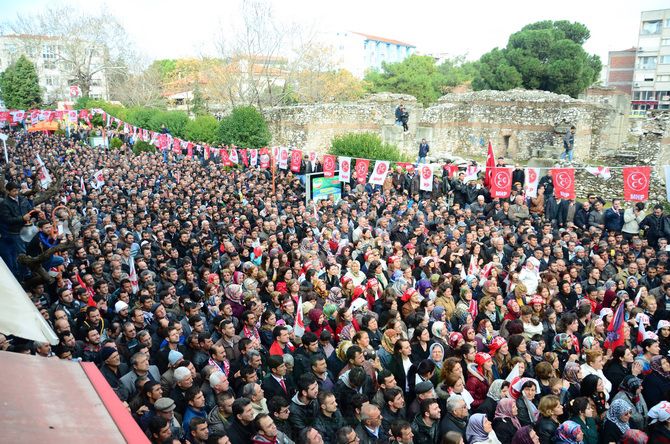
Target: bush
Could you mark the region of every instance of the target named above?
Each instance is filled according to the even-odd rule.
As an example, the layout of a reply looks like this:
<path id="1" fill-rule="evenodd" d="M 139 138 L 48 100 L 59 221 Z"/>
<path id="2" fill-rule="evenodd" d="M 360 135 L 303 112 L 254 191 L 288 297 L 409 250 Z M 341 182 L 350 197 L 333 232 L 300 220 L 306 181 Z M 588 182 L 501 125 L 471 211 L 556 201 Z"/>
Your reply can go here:
<path id="1" fill-rule="evenodd" d="M 266 123 L 262 115 L 253 107 L 249 106 L 234 108 L 231 114 L 222 120 L 220 124 L 219 133 L 221 142 L 226 145 L 233 145 L 245 148 L 261 148 L 267 146 L 270 142 L 271 136 Z"/>
<path id="2" fill-rule="evenodd" d="M 213 116 L 207 115 L 203 115 L 195 118 L 195 119 L 188 122 L 185 129 L 185 138 L 190 141 L 197 142 L 202 142 L 210 144 L 214 144 L 219 142 L 219 122 Z"/>
<path id="3" fill-rule="evenodd" d="M 153 145 L 147 142 L 143 141 L 140 140 L 135 143 L 133 147 L 133 153 L 137 155 L 142 153 L 144 152 L 155 153 L 157 148 Z"/>
<path id="4" fill-rule="evenodd" d="M 113 149 L 119 149 L 123 145 L 123 141 L 121 139 L 114 137 L 116 138 L 112 138 L 110 142 L 110 147 Z"/>
<path id="5" fill-rule="evenodd" d="M 333 138 L 331 142 L 331 146 L 329 153 L 339 156 L 356 157 L 377 160 L 385 160 L 407 162 L 413 161 L 409 157 L 401 152 L 396 146 L 382 142 L 381 138 L 377 135 L 372 133 L 347 133 Z M 374 166 L 371 163 L 370 167 Z"/>
<path id="6" fill-rule="evenodd" d="M 158 111 L 153 114 L 148 123 L 148 128 L 154 131 L 160 131 L 163 124 L 166 127 L 172 136 L 180 138 L 185 138 L 184 131 L 189 120 L 189 119 L 186 113 L 178 111 Z"/>

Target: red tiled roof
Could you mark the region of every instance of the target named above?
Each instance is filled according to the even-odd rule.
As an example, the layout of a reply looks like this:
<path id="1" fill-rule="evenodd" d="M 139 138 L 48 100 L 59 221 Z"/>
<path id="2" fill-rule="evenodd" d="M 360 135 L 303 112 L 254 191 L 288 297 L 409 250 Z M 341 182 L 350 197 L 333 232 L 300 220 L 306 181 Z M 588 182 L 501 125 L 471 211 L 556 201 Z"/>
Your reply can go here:
<path id="1" fill-rule="evenodd" d="M 412 47 L 415 47 L 415 45 L 397 40 L 366 34 L 357 32 L 352 32 L 355 34 L 360 35 L 364 37 L 369 40 L 379 41 L 382 42 L 389 43 L 397 45 Z"/>

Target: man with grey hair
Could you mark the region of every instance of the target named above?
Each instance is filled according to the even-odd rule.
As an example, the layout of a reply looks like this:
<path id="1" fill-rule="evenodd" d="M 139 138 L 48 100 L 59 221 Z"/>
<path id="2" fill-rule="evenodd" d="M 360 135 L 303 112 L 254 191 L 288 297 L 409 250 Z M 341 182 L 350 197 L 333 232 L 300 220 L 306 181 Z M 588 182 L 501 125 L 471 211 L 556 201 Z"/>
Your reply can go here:
<path id="1" fill-rule="evenodd" d="M 242 397 L 245 397 L 251 400 L 251 404 L 254 411 L 254 417 L 261 413 L 267 414 L 269 413 L 267 405 L 267 401 L 264 396 L 264 392 L 262 388 L 259 384 L 255 383 L 247 383 L 242 388 Z"/>
<path id="2" fill-rule="evenodd" d="M 464 440 L 466 439 L 465 434 L 469 412 L 465 401 L 461 395 L 452 395 L 447 399 L 446 406 L 446 413 L 440 423 L 439 432 L 439 436 L 443 436 L 448 432 L 452 431 L 460 434 Z"/>
<path id="3" fill-rule="evenodd" d="M 361 421 L 355 430 L 361 444 L 370 444 L 380 442 L 387 442 L 388 440 L 387 432 L 381 427 L 382 419 L 382 415 L 379 407 L 374 404 L 366 403 L 362 405 L 360 417 Z"/>

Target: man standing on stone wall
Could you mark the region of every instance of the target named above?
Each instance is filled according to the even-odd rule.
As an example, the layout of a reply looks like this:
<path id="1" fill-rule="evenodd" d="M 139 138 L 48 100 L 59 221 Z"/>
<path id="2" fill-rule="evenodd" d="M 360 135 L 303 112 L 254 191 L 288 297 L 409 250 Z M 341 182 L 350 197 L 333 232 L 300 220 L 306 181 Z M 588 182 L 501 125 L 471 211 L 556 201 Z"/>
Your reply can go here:
<path id="1" fill-rule="evenodd" d="M 569 130 L 566 133 L 563 139 L 564 148 L 565 152 L 561 155 L 561 159 L 568 159 L 571 163 L 573 159 L 574 141 L 574 137 L 576 129 L 575 126 L 571 126 Z"/>
<path id="2" fill-rule="evenodd" d="M 418 164 L 425 164 L 427 155 L 429 153 L 430 149 L 429 145 L 426 140 L 427 139 L 423 138 L 419 146 L 418 160 Z"/>

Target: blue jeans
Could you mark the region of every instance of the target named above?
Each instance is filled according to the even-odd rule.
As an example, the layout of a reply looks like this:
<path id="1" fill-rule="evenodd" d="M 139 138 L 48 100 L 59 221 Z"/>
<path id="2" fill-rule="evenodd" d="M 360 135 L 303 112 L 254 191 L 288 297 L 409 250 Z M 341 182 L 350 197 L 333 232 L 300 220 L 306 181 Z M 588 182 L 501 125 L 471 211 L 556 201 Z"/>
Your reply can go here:
<path id="1" fill-rule="evenodd" d="M 426 157 L 423 157 L 419 156 L 418 159 L 418 164 L 425 164 L 426 162 Z"/>
<path id="2" fill-rule="evenodd" d="M 572 149 L 568 150 L 565 150 L 563 154 L 562 152 L 561 159 L 566 159 L 566 156 L 569 161 L 573 161 L 573 154 L 574 150 Z"/>
<path id="3" fill-rule="evenodd" d="M 23 242 L 18 234 L 3 234 L 0 238 L 0 256 L 17 279 L 21 280 L 24 277 L 20 275 L 18 262 L 17 261 L 19 254 L 25 251 L 25 247 Z"/>

